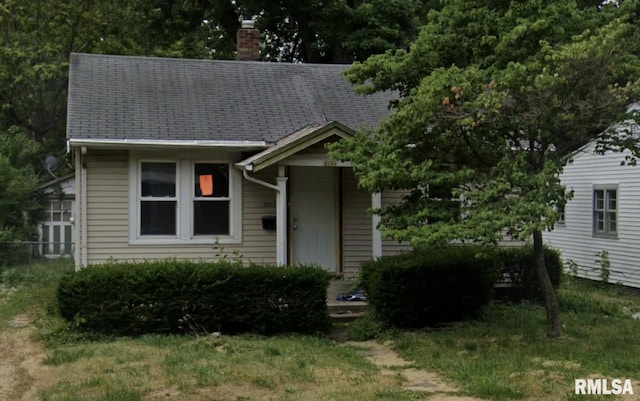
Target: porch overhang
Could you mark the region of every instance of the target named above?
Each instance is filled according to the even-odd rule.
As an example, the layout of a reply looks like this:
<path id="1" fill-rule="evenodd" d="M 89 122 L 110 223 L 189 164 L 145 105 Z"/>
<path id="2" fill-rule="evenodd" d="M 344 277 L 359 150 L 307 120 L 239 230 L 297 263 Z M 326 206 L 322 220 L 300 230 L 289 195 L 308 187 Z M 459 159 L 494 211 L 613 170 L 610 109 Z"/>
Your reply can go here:
<path id="1" fill-rule="evenodd" d="M 349 138 L 353 136 L 354 131 L 348 127 L 336 121 L 326 123 L 312 124 L 290 134 L 279 140 L 272 146 L 234 165 L 239 169 L 251 172 L 256 172 L 278 163 L 287 164 L 284 159 L 289 159 L 293 164 L 297 164 L 296 154 L 301 151 L 327 139 L 333 136 L 341 138 Z M 337 167 L 342 166 L 351 166 L 346 162 L 330 161 L 328 157 L 324 156 L 322 162 L 327 166 Z"/>

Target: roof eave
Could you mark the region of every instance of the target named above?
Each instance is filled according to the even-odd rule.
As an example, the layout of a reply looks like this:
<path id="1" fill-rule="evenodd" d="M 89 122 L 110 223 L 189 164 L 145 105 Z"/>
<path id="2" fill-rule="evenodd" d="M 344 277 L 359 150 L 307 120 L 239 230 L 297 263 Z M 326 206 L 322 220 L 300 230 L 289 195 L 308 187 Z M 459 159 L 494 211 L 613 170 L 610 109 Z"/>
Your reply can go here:
<path id="1" fill-rule="evenodd" d="M 160 148 L 162 149 L 179 147 L 182 148 L 215 148 L 231 150 L 231 149 L 256 150 L 268 148 L 269 144 L 265 141 L 245 141 L 201 140 L 170 140 L 148 139 L 98 139 L 68 138 L 68 147 L 75 148 L 85 147 L 90 148 L 115 149 Z"/>

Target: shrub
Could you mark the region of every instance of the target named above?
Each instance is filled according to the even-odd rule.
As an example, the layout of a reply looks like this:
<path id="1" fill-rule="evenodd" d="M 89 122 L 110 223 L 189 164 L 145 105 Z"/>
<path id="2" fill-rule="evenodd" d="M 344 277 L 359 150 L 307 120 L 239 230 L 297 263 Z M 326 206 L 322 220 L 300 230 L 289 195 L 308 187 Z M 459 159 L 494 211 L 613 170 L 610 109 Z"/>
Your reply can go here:
<path id="1" fill-rule="evenodd" d="M 533 300 L 540 300 L 542 296 L 541 291 L 537 277 L 532 245 L 520 247 L 508 247 L 500 248 L 498 252 L 499 258 L 501 264 L 502 278 L 508 285 L 504 286 L 500 294 L 500 298 L 508 301 Z M 562 263 L 559 251 L 545 246 L 544 250 L 546 267 L 553 285 L 556 289 L 559 287 L 562 274 Z"/>
<path id="2" fill-rule="evenodd" d="M 250 332 L 264 334 L 287 332 L 313 333 L 326 331 L 330 326 L 325 297 L 331 275 L 319 268 L 308 266 L 291 267 L 244 265 L 227 261 L 208 263 L 170 260 L 155 262 L 133 263 L 114 263 L 87 267 L 79 272 L 68 275 L 61 280 L 57 293 L 60 311 L 65 320 L 74 321 L 81 328 L 103 333 L 126 335 L 149 333 L 209 332 L 220 331 L 227 333 Z"/>
<path id="3" fill-rule="evenodd" d="M 386 324 L 403 328 L 412 327 L 421 327 L 438 323 L 457 320 L 476 315 L 492 298 L 493 287 L 497 276 L 497 264 L 492 254 L 477 246 L 442 246 L 422 248 L 403 254 L 383 257 L 365 264 L 362 270 L 362 283 L 376 317 Z"/>

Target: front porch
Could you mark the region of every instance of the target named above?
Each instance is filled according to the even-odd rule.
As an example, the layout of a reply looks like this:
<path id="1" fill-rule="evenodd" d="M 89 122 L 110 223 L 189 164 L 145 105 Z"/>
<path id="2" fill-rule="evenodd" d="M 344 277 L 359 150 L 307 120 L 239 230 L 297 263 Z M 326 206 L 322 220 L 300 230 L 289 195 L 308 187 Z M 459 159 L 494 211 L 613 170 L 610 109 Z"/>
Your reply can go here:
<path id="1" fill-rule="evenodd" d="M 245 180 L 274 190 L 276 194 L 275 221 L 277 252 L 277 263 L 282 265 L 297 264 L 318 264 L 337 276 L 348 277 L 353 276 L 363 262 L 383 255 L 383 239 L 378 229 L 379 217 L 369 215 L 368 209 L 382 207 L 384 197 L 379 193 L 371 194 L 358 186 L 350 164 L 329 159 L 326 148 L 326 144 L 351 136 L 351 130 L 335 122 L 306 127 L 284 138 L 271 147 L 234 165 L 242 171 Z M 264 171 L 271 171 L 275 176 L 265 180 Z M 255 175 L 262 171 L 261 179 Z"/>

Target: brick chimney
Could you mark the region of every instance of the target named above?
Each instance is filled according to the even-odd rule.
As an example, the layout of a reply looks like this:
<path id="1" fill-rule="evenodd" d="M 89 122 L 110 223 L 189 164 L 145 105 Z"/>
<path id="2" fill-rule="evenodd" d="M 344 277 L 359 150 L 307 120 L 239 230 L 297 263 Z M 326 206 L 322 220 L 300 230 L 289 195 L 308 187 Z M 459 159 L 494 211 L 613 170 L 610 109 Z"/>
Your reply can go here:
<path id="1" fill-rule="evenodd" d="M 237 60 L 254 61 L 260 61 L 260 31 L 254 26 L 254 22 L 251 20 L 243 20 L 241 24 L 241 29 L 238 30 L 237 35 Z"/>

